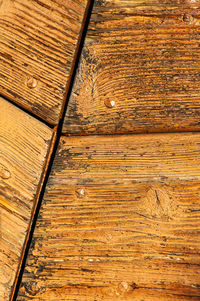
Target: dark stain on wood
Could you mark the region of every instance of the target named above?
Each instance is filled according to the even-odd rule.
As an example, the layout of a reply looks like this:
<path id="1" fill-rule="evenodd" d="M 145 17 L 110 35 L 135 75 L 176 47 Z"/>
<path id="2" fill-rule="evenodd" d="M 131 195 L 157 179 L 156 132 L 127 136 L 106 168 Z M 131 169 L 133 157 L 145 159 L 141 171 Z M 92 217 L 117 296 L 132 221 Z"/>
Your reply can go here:
<path id="1" fill-rule="evenodd" d="M 49 180 L 34 235 L 34 241 L 29 252 L 28 258 L 19 293 L 18 300 L 108 300 L 199 300 L 200 296 L 199 261 L 200 246 L 199 242 L 200 184 L 199 134 L 184 134 L 130 135 L 126 136 L 66 137 L 61 138 L 60 144 Z"/>
<path id="2" fill-rule="evenodd" d="M 41 183 L 41 176 L 43 172 L 52 136 L 52 130 L 45 125 L 36 120 L 3 99 L 0 97 L 0 190 L 0 280 L 0 300 L 9 300 L 17 273 L 20 262 L 24 244 L 31 220 L 33 209 L 37 200 L 37 196 Z"/>
<path id="3" fill-rule="evenodd" d="M 0 93 L 38 116 L 48 122 L 54 124 L 58 123 L 64 101 L 69 79 L 70 79 L 80 32 L 81 30 L 87 4 L 87 0 L 54 0 L 43 0 L 39 1 L 19 0 L 0 0 L 0 41 L 1 45 L 0 58 Z M 30 78 L 35 78 L 37 81 L 37 85 L 31 86 L 27 83 Z"/>
<path id="4" fill-rule="evenodd" d="M 125 133 L 195 131 L 200 130 L 199 115 L 200 88 L 199 79 L 200 35 L 199 27 L 200 17 L 199 13 L 200 1 L 143 1 L 137 0 L 131 1 L 105 0 L 95 2 L 93 11 L 73 90 L 71 95 L 63 129 L 63 133 L 76 135 Z M 115 104 L 109 106 L 109 102 Z"/>

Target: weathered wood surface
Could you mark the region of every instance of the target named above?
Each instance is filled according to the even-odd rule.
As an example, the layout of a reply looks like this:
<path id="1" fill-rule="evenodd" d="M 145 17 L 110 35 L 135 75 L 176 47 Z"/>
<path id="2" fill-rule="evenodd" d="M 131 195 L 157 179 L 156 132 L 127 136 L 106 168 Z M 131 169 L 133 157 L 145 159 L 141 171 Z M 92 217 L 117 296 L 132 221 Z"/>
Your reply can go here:
<path id="1" fill-rule="evenodd" d="M 102 134 L 140 132 L 196 131 L 200 129 L 199 119 L 200 109 L 200 33 L 199 29 L 200 21 L 200 1 L 184 0 L 165 1 L 161 0 L 106 0 L 100 1 L 96 0 L 93 11 L 79 67 L 67 112 L 63 132 L 75 134 Z"/>
<path id="2" fill-rule="evenodd" d="M 67 137 L 61 138 L 60 143 L 36 227 L 18 297 L 19 301 L 30 300 L 79 300 L 83 301 L 106 300 L 153 300 L 200 300 L 200 272 L 199 268 L 200 260 L 200 237 L 199 233 L 200 205 L 200 133 L 186 133 L 184 134 L 161 134 L 113 136 Z"/>
<path id="3" fill-rule="evenodd" d="M 0 98 L 0 301 L 8 301 L 11 293 L 21 256 L 26 235 L 31 218 L 31 214 L 34 207 L 40 187 L 41 175 L 43 172 L 52 135 L 52 131 L 46 126 L 23 112 L 11 104 Z"/>
<path id="4" fill-rule="evenodd" d="M 0 53 L 0 93 L 5 96 L 11 99 L 40 117 L 51 123 L 57 124 L 70 77 L 75 54 L 87 3 L 87 0 L 4 0 L 0 0 L 0 42 L 1 46 Z"/>

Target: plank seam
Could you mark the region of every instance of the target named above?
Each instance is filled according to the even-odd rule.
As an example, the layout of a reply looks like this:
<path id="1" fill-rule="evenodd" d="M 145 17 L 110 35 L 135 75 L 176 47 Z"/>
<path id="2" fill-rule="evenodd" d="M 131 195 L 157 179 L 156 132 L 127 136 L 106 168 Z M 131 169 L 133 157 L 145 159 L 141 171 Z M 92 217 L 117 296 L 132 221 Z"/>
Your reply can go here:
<path id="1" fill-rule="evenodd" d="M 48 122 L 32 112 L 28 109 L 12 100 L 1 93 L 0 92 L 0 97 L 2 98 L 16 107 L 22 111 L 35 119 L 44 124 L 50 128 L 52 129 L 56 126 Z"/>
<path id="2" fill-rule="evenodd" d="M 29 241 L 29 238 L 33 236 L 30 235 L 33 235 L 32 230 L 33 225 L 36 214 L 38 215 L 37 210 L 39 209 L 37 209 L 39 202 L 40 196 L 42 192 L 43 185 L 45 184 L 46 174 L 53 150 L 54 145 L 56 137 L 56 133 L 55 130 L 54 130 L 48 151 L 46 157 L 44 164 L 43 164 L 41 177 L 37 188 L 35 199 L 33 206 L 29 223 L 26 236 L 25 239 L 22 250 L 18 266 L 13 287 L 11 293 L 10 300 L 16 300 L 14 299 L 13 299 L 16 289 L 18 289 L 18 282 L 20 278 L 22 275 L 20 274 L 23 267 L 23 262 L 27 247 L 30 246 L 31 241 Z"/>
<path id="3" fill-rule="evenodd" d="M 72 67 L 68 83 L 66 84 L 65 99 L 63 102 L 61 113 L 58 125 L 54 127 L 54 132 L 48 152 L 40 182 L 38 186 L 38 190 L 37 194 L 36 199 L 32 213 L 32 217 L 30 221 L 29 227 L 24 245 L 22 252 L 21 258 L 16 275 L 15 283 L 14 283 L 10 298 L 10 301 L 14 301 L 18 299 L 17 298 L 21 283 L 28 255 L 29 250 L 33 237 L 34 231 L 39 213 L 41 205 L 46 188 L 47 183 L 50 175 L 54 160 L 62 133 L 62 128 L 70 96 L 75 78 L 80 58 L 86 35 L 92 11 L 94 3 L 94 0 L 88 0 L 87 6 L 85 12 L 79 37 L 72 65 Z M 32 114 L 27 110 L 23 108 L 23 111 L 33 116 L 37 119 L 45 123 L 44 120 L 40 119 L 39 117 Z M 22 108 L 18 104 L 17 107 Z M 8 100 L 12 103 L 12 101 Z"/>

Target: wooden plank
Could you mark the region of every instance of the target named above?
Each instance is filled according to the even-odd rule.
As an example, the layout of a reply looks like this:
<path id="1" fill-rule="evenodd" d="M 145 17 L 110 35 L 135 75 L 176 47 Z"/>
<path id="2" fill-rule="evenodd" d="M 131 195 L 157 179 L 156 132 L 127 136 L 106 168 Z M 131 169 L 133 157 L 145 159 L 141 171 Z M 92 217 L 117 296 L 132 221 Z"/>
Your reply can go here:
<path id="1" fill-rule="evenodd" d="M 60 143 L 36 227 L 19 293 L 18 300 L 79 300 L 83 301 L 106 300 L 200 300 L 199 254 L 200 250 L 199 219 L 200 215 L 200 133 L 186 133 L 184 134 L 156 134 L 143 135 L 66 137 L 61 138 Z"/>
<path id="2" fill-rule="evenodd" d="M 69 81 L 77 47 L 86 8 L 87 0 L 9 0 L 0 0 L 0 42 L 1 46 L 0 55 L 0 93 L 14 101 L 50 123 L 57 124 L 58 122 Z"/>
<path id="3" fill-rule="evenodd" d="M 200 129 L 199 119 L 200 109 L 200 83 L 199 79 L 200 71 L 200 36 L 199 32 L 200 18 L 200 1 L 189 1 L 133 0 L 108 0 L 100 1 L 96 0 L 78 70 L 66 116 L 63 133 L 76 134 L 99 134 L 153 132 L 195 131 Z"/>
<path id="4" fill-rule="evenodd" d="M 52 136 L 52 130 L 35 119 L 1 98 L 0 99 L 0 300 L 4 301 L 9 300 L 20 261 L 24 243 L 30 222 L 32 213 L 37 200 L 37 195 L 39 191 L 42 178 L 41 178 L 47 157 L 48 151 Z"/>

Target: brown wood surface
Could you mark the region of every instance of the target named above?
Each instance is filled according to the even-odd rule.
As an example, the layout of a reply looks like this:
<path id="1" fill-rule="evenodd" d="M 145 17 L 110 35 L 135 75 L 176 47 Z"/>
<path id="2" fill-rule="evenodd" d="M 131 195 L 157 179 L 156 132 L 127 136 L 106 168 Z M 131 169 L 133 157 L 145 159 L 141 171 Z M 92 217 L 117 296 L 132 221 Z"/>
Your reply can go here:
<path id="1" fill-rule="evenodd" d="M 66 115 L 63 132 L 71 134 L 101 134 L 147 132 L 192 131 L 200 130 L 199 118 L 200 110 L 200 18 L 200 0 L 175 0 L 171 1 L 155 0 L 96 0 L 88 30 L 77 74 Z"/>
<path id="2" fill-rule="evenodd" d="M 135 300 L 140 301 L 171 300 L 200 300 L 200 235 L 199 231 L 200 209 L 200 133 L 168 134 L 74 137 L 62 137 L 49 180 L 28 257 L 18 297 L 19 301 L 32 300 L 75 300 L 79 301 L 110 300 Z"/>
<path id="3" fill-rule="evenodd" d="M 79 37 L 87 3 L 88 0 L 0 0 L 0 93 L 14 101 L 50 123 L 57 124 L 61 111 L 71 73 L 71 69 L 74 61 L 77 44 Z"/>
<path id="4" fill-rule="evenodd" d="M 20 261 L 24 243 L 35 204 L 40 187 L 41 181 L 41 175 L 44 171 L 45 163 L 52 136 L 52 130 L 45 125 L 36 120 L 6 101 L 0 98 L 0 301 L 5 301 L 9 300 Z"/>

